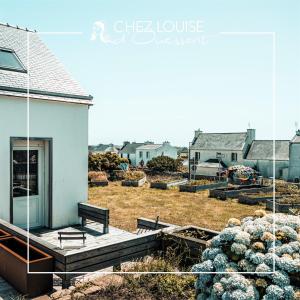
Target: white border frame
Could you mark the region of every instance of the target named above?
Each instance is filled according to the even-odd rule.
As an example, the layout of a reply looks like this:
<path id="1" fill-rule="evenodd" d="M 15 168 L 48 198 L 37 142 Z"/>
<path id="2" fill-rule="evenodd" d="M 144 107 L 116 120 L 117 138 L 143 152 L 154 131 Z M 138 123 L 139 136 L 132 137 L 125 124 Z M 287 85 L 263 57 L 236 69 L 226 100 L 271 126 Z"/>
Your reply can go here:
<path id="1" fill-rule="evenodd" d="M 276 192 L 276 183 L 275 179 L 276 171 L 276 153 L 275 149 L 276 137 L 276 32 L 219 32 L 220 35 L 229 36 L 266 36 L 272 38 L 272 101 L 273 105 L 272 110 L 273 132 L 273 217 L 273 233 L 275 236 L 275 220 L 276 212 L 275 208 Z M 275 258 L 273 258 L 273 272 L 139 272 L 105 271 L 83 272 L 30 272 L 29 267 L 29 250 L 30 240 L 29 235 L 30 231 L 29 224 L 29 191 L 27 191 L 27 261 L 27 274 L 46 274 L 77 275 L 100 274 L 98 275 L 119 274 L 173 274 L 180 275 L 191 274 L 195 275 L 204 274 L 257 274 L 273 275 L 276 270 Z M 30 96 L 29 92 L 30 88 L 30 68 L 29 61 L 30 55 L 29 48 L 30 40 L 29 36 L 32 32 L 27 32 L 27 104 L 27 120 L 26 124 L 27 130 L 27 175 L 29 175 L 29 156 L 30 126 L 29 122 L 30 116 Z M 33 34 L 56 35 L 79 35 L 83 32 L 36 32 Z M 27 185 L 29 185 L 29 176 L 27 176 Z M 275 249 L 275 241 L 273 241 L 273 246 Z"/>

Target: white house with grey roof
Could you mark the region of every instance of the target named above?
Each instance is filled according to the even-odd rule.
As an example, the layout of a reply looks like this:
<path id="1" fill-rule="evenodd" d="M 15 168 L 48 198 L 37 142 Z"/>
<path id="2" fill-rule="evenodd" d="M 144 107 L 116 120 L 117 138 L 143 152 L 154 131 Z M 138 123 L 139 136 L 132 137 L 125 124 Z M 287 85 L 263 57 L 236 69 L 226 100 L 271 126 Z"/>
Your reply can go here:
<path id="1" fill-rule="evenodd" d="M 131 166 L 136 166 L 136 149 L 140 146 L 144 145 L 144 143 L 139 143 L 133 142 L 131 143 L 127 141 L 125 141 L 123 145 L 123 146 L 119 152 L 119 155 L 123 158 L 127 158 Z"/>
<path id="2" fill-rule="evenodd" d="M 27 207 L 29 212 L 29 228 L 42 227 L 55 228 L 79 223 L 77 203 L 87 201 L 88 195 L 87 175 L 88 171 L 88 112 L 92 99 L 70 75 L 42 41 L 38 33 L 0 24 L 0 126 L 1 130 L 0 157 L 0 176 L 1 180 L 0 199 L 0 218 L 21 227 L 27 227 Z"/>
<path id="3" fill-rule="evenodd" d="M 177 147 L 171 146 L 170 142 L 164 142 L 161 144 L 157 144 L 151 143 L 145 144 L 136 148 L 136 166 L 141 165 L 142 160 L 146 166 L 147 162 L 156 157 L 161 156 L 167 156 L 171 158 L 175 159 L 178 157 L 177 152 L 178 151 Z"/>
<path id="4" fill-rule="evenodd" d="M 275 144 L 273 140 L 255 140 L 252 144 L 243 165 L 245 165 L 253 167 L 259 171 L 261 176 L 268 178 L 274 176 L 274 165 L 275 167 L 275 178 L 281 178 L 286 180 L 288 179 L 289 161 L 289 148 L 290 140 L 275 140 Z M 275 166 L 274 163 L 274 143 L 275 145 Z"/>
<path id="5" fill-rule="evenodd" d="M 255 129 L 248 129 L 247 132 L 239 133 L 204 133 L 199 130 L 195 131 L 195 135 L 190 147 L 190 170 L 192 177 L 203 176 L 215 176 L 219 169 L 219 167 L 223 169 L 233 165 L 243 165 L 255 168 L 259 172 L 261 176 L 268 178 L 273 177 L 291 181 L 299 181 L 300 177 L 300 130 L 297 131 L 295 136 L 291 141 L 287 140 L 272 140 L 255 140 Z M 221 163 L 219 166 L 219 158 Z"/>
<path id="6" fill-rule="evenodd" d="M 223 133 L 206 133 L 200 130 L 196 130 L 193 141 L 190 145 L 190 171 L 193 176 L 201 175 L 210 176 L 216 176 L 217 167 L 219 164 L 218 158 L 221 158 L 222 167 L 228 167 L 234 165 L 243 164 L 243 163 L 252 143 L 255 139 L 255 129 L 249 129 L 245 132 Z"/>

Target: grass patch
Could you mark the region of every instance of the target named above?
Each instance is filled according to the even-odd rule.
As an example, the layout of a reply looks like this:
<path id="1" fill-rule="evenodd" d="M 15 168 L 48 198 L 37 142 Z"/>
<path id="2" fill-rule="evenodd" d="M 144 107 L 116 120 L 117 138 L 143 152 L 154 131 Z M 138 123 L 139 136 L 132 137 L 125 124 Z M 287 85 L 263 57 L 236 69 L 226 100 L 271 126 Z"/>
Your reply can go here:
<path id="1" fill-rule="evenodd" d="M 208 197 L 209 191 L 203 191 L 196 193 L 191 193 L 179 192 L 177 187 L 173 189 L 168 190 L 150 189 L 148 184 L 138 188 L 122 187 L 120 182 L 111 182 L 109 186 L 100 188 L 96 187 L 89 188 L 89 203 L 100 206 L 110 208 L 110 225 L 130 231 L 136 230 L 136 222 L 137 218 L 142 217 L 153 219 L 160 215 L 160 220 L 169 223 L 180 225 L 186 225 L 190 224 L 215 230 L 219 230 L 223 229 L 229 218 L 240 218 L 253 215 L 254 211 L 262 207 L 258 205 L 251 205 L 240 204 L 235 200 L 222 201 Z"/>

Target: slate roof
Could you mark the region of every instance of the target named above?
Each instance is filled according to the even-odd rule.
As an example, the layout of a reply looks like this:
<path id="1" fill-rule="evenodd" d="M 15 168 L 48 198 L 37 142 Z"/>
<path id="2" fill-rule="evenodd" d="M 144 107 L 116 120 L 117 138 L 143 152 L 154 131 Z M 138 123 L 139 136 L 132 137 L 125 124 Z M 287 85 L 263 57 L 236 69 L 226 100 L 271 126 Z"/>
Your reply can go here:
<path id="1" fill-rule="evenodd" d="M 163 145 L 161 144 L 145 144 L 143 145 L 138 147 L 137 150 L 154 150 L 159 148 Z"/>
<path id="2" fill-rule="evenodd" d="M 124 146 L 123 147 L 120 151 L 119 153 L 134 154 L 136 153 L 136 149 L 140 146 L 144 145 L 144 143 L 138 143 L 132 142 L 134 143 L 129 143 Z"/>
<path id="3" fill-rule="evenodd" d="M 193 142 L 191 146 L 191 149 L 208 150 L 243 150 L 246 140 L 247 136 L 247 132 L 239 133 L 205 133 L 201 132 L 198 136 Z"/>
<path id="4" fill-rule="evenodd" d="M 251 160 L 273 160 L 273 140 L 255 140 L 252 144 L 247 155 L 246 159 Z M 287 140 L 279 140 L 275 141 L 275 160 L 289 160 L 289 141 Z"/>
<path id="5" fill-rule="evenodd" d="M 30 97 L 33 98 L 80 103 L 91 104 L 92 97 L 84 91 L 81 87 L 71 76 L 64 67 L 45 45 L 40 38 L 38 33 L 12 27 L 0 23 L 0 48 L 6 48 L 14 51 L 19 59 L 22 63 L 29 74 L 29 79 Z M 23 97 L 27 97 L 27 87 L 28 73 L 17 72 L 13 71 L 0 69 L 0 94 L 10 96 Z M 27 53 L 27 34 L 29 37 L 29 53 Z M 27 62 L 27 54 L 29 54 L 28 65 Z"/>
<path id="6" fill-rule="evenodd" d="M 293 139 L 292 138 L 291 143 L 300 143 L 300 135 L 298 135 L 298 132 Z"/>

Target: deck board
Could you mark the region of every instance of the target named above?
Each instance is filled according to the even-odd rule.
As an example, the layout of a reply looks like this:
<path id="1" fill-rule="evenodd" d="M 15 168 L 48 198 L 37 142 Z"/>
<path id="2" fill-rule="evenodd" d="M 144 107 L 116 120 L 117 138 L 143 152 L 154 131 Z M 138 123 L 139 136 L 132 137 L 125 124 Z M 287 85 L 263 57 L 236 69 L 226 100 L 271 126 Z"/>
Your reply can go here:
<path id="1" fill-rule="evenodd" d="M 105 246 L 112 243 L 117 242 L 125 241 L 131 238 L 136 237 L 136 234 L 125 231 L 109 225 L 109 233 L 103 235 L 103 225 L 95 222 L 89 222 L 85 227 L 77 226 L 72 226 L 61 229 L 53 230 L 40 229 L 36 230 L 31 230 L 31 233 L 37 236 L 43 240 L 55 246 L 54 250 L 55 249 L 60 249 L 60 243 L 58 239 L 58 232 L 79 231 L 83 231 L 87 232 L 86 237 L 85 246 L 81 240 L 77 240 L 63 241 L 63 249 L 65 254 L 74 254 L 87 251 L 87 250 L 100 247 Z"/>

